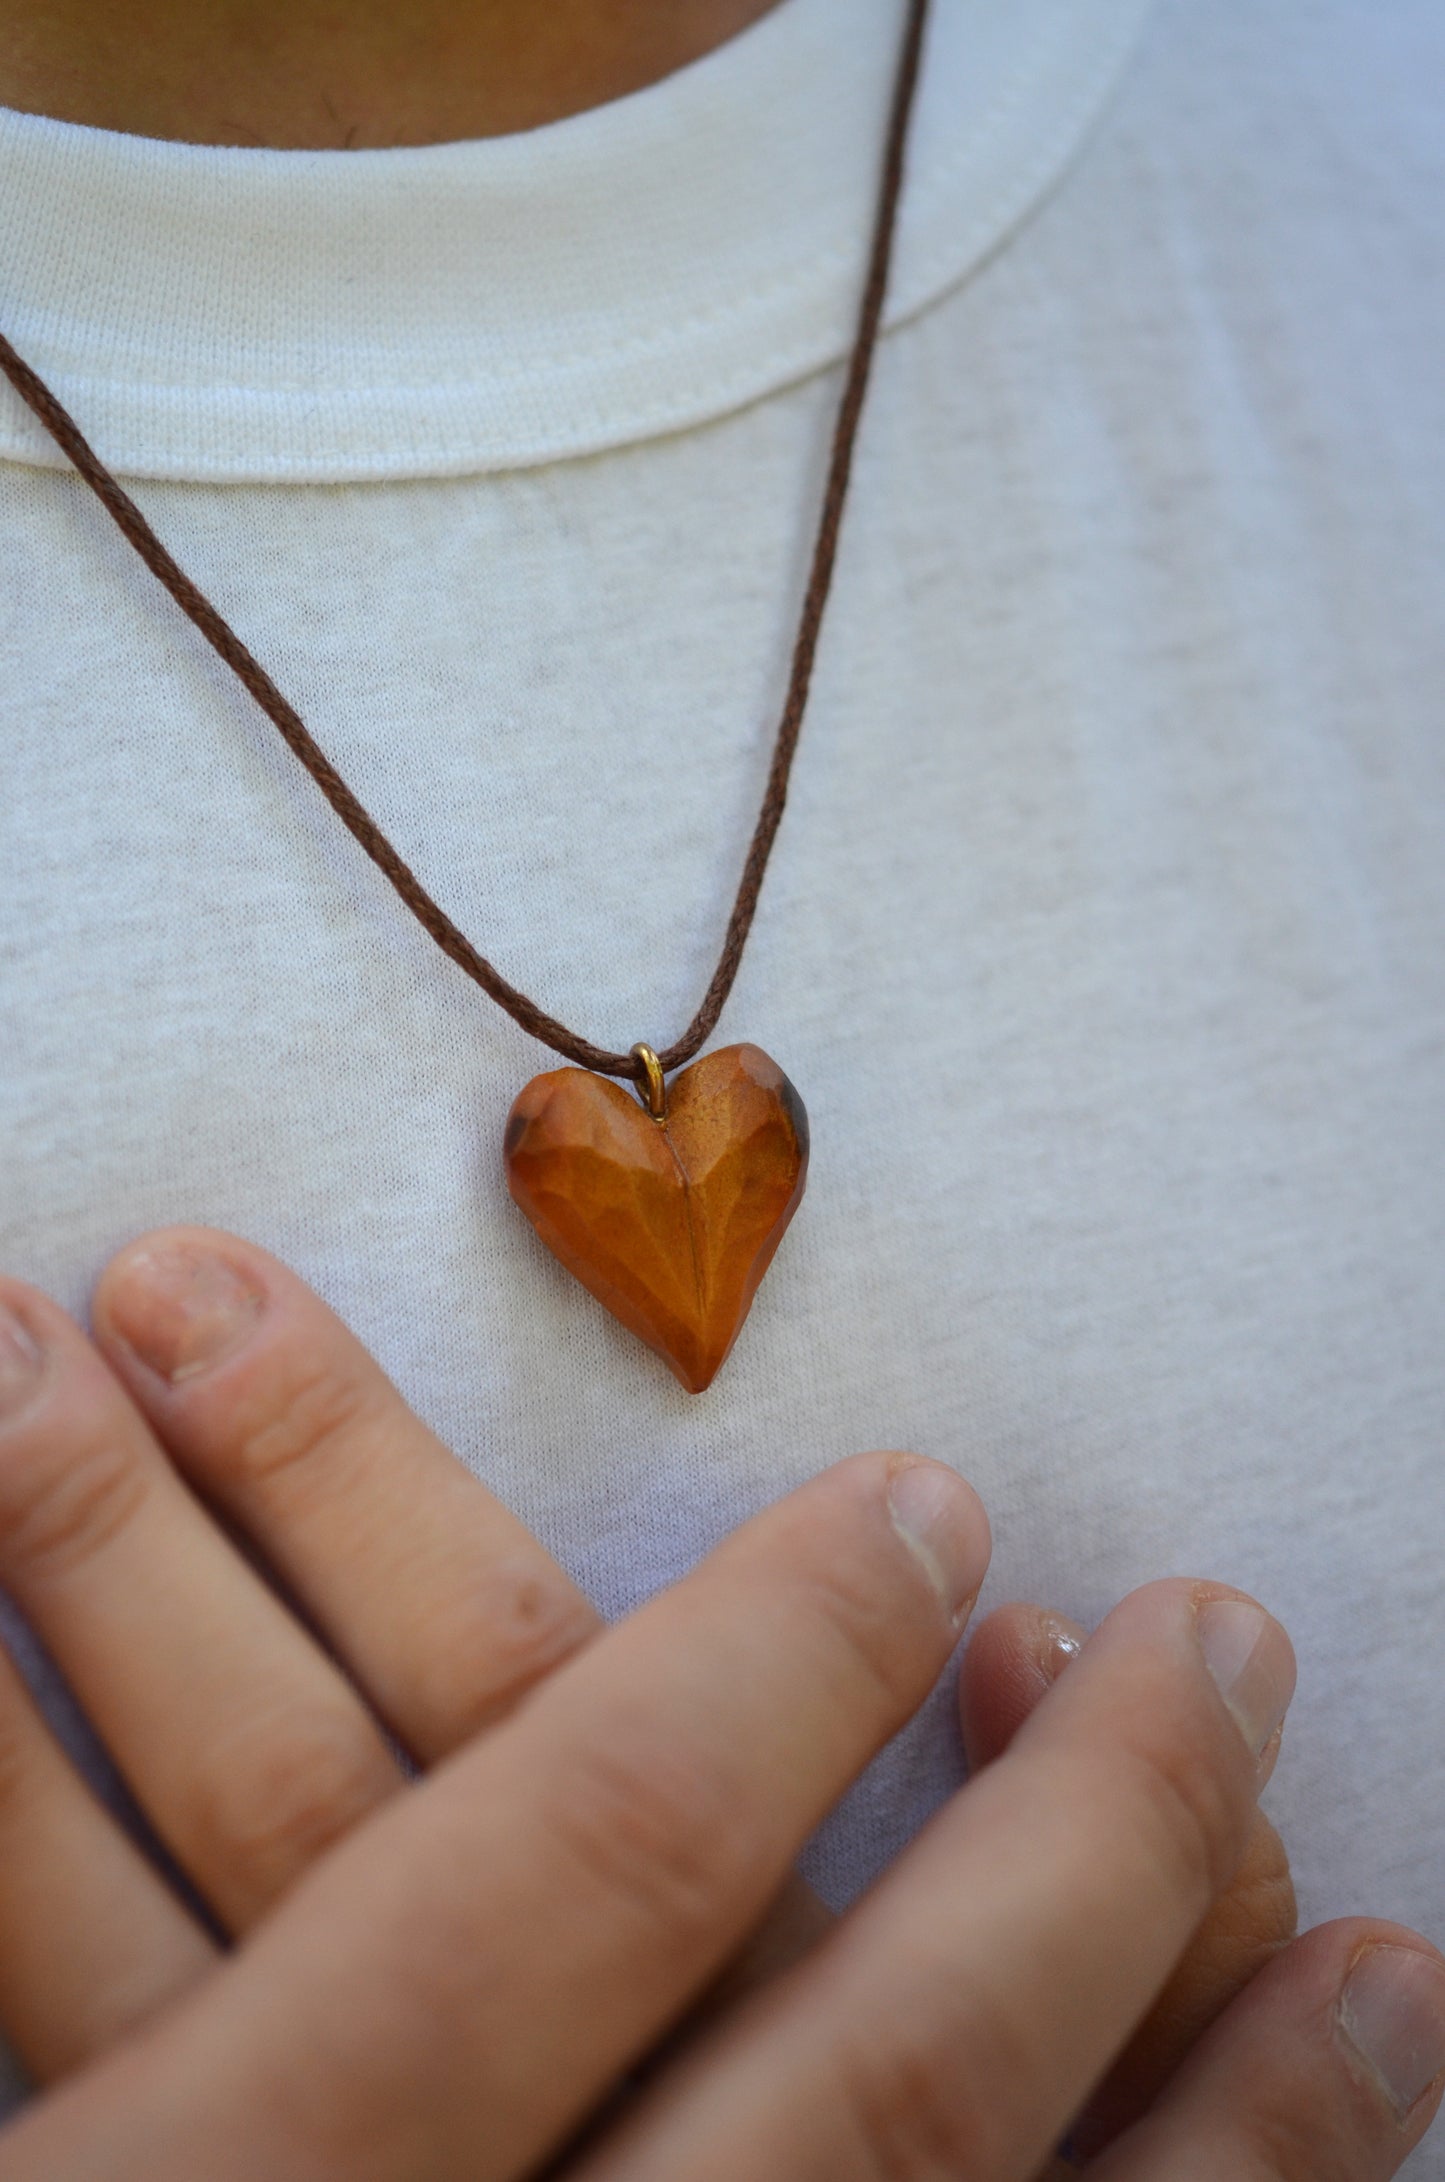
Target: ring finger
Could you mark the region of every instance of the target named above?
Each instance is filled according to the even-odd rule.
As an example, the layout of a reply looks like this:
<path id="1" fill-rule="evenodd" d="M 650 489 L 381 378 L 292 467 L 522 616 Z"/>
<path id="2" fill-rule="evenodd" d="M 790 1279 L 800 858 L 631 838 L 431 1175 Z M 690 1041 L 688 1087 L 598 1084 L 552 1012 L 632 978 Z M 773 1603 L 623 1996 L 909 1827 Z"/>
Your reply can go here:
<path id="1" fill-rule="evenodd" d="M 0 1648 L 0 2021 L 33 2079 L 44 2083 L 87 2060 L 206 1969 L 217 1954 L 211 1939 L 77 1775 L 46 1726 L 15 1667 Z"/>
<path id="2" fill-rule="evenodd" d="M 10 1360 L 0 1418 L 0 1578 L 40 1636 L 172 1853 L 231 1930 L 247 1926 L 327 1841 L 396 1788 L 402 1776 L 380 1730 L 342 1673 L 283 1608 L 181 1482 L 131 1401 L 71 1319 L 38 1291 L 0 1281 L 0 1310 L 8 1307 Z"/>

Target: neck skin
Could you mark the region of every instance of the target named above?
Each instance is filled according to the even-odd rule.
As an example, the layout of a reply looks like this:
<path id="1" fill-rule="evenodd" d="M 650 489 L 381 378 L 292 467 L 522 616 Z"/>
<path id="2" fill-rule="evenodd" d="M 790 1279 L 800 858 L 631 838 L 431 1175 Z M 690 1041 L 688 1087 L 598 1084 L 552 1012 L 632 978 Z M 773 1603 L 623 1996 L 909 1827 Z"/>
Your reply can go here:
<path id="1" fill-rule="evenodd" d="M 126 133 L 209 144 L 332 149 L 416 145 L 524 131 L 638 90 L 705 54 L 771 10 L 778 0 L 0 0 L 0 105 Z"/>

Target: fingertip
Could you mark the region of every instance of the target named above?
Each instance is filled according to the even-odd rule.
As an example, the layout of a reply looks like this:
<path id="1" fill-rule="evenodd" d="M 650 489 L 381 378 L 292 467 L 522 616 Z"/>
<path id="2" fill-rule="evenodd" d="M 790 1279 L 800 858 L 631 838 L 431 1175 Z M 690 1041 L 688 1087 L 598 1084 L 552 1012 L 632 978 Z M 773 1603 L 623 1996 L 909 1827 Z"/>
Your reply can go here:
<path id="1" fill-rule="evenodd" d="M 994 1610 L 975 1631 L 963 1659 L 958 1690 L 960 1721 L 970 1768 L 975 1770 L 996 1758 L 1082 1647 L 1086 1634 L 1080 1625 L 1058 1610 L 1028 1602 L 1011 1602 Z"/>
<path id="2" fill-rule="evenodd" d="M 1087 1634 L 1082 1627 L 1066 1616 L 1051 1609 L 1044 1609 L 1040 1615 L 1035 1638 L 1034 1657 L 1047 1686 L 1051 1686 L 1063 1670 L 1081 1651 Z"/>
<path id="3" fill-rule="evenodd" d="M 1373 1929 L 1352 1948 L 1335 2012 L 1335 2028 L 1351 2065 L 1371 2079 L 1401 2127 L 1439 2098 L 1445 2079 L 1445 1959 L 1434 1945 L 1408 1928 L 1394 1927 Z"/>
<path id="4" fill-rule="evenodd" d="M 93 1394 L 97 1381 L 110 1379 L 104 1365 L 76 1320 L 44 1291 L 13 1276 L 0 1274 L 0 1421 L 23 1426 L 32 1420 L 37 1403 L 49 1408 L 59 1399 L 78 1390 Z"/>
<path id="5" fill-rule="evenodd" d="M 1262 1783 L 1261 1765 L 1272 1763 L 1272 1747 L 1295 1691 L 1297 1669 L 1294 1648 L 1286 1630 L 1261 1602 L 1236 1586 L 1205 1578 L 1178 1576 L 1153 1580 L 1128 1593 L 1104 1618 L 1090 1640 L 1086 1665 L 1102 1674 L 1123 1649 L 1132 1650 L 1139 1661 L 1171 1659 L 1207 1670 L 1198 1683 L 1212 1686 L 1214 1698 L 1232 1722 L 1250 1757 L 1252 1790 L 1257 1794 Z"/>
<path id="6" fill-rule="evenodd" d="M 91 1299 L 91 1324 L 99 1345 L 122 1362 L 135 1360 L 162 1382 L 172 1387 L 223 1360 L 243 1343 L 267 1304 L 267 1289 L 244 1246 L 238 1248 L 236 1239 L 204 1228 L 174 1227 L 139 1236 L 113 1257 L 100 1276 Z"/>
<path id="7" fill-rule="evenodd" d="M 44 1388 L 46 1377 L 46 1343 L 32 1305 L 31 1293 L 20 1283 L 0 1278 L 0 1421 L 27 1410 Z"/>
<path id="8" fill-rule="evenodd" d="M 1276 1742 L 1296 1686 L 1297 1664 L 1292 1643 L 1283 1627 L 1260 1602 L 1245 1594 L 1213 1585 L 1195 1596 L 1195 1627 L 1205 1664 L 1256 1762 L 1258 1781 L 1267 1754 Z"/>
<path id="9" fill-rule="evenodd" d="M 129 1240 L 113 1253 L 96 1278 L 91 1291 L 91 1311 L 106 1314 L 114 1298 L 132 1288 L 147 1286 L 156 1267 L 175 1263 L 220 1261 L 232 1265 L 238 1273 L 259 1287 L 272 1272 L 286 1273 L 283 1265 L 258 1246 L 230 1232 L 196 1223 L 173 1223 L 144 1231 Z"/>
<path id="10" fill-rule="evenodd" d="M 1120 2138 L 1098 2167 L 1110 2182 L 1138 2182 L 1171 2169 L 1170 2160 L 1205 2147 L 1215 2172 L 1342 2173 L 1372 2178 L 1392 2175 L 1430 2127 L 1445 2087 L 1445 1956 L 1417 1931 L 1383 1920 L 1356 1917 L 1317 1927 L 1279 1949 L 1210 2028 L 1165 2087 L 1143 2123 Z M 1279 2147 L 1288 2146 L 1293 2164 L 1278 2163 Z"/>
<path id="11" fill-rule="evenodd" d="M 58 1335 L 75 1335 L 83 1340 L 83 1334 L 71 1315 L 41 1289 L 15 1276 L 0 1272 L 0 1309 L 4 1310 L 36 1340 L 43 1343 Z"/>
<path id="12" fill-rule="evenodd" d="M 1303 2004 L 1316 2008 L 1328 2005 L 1347 1984 L 1357 1964 L 1373 1949 L 1386 1948 L 1419 1954 L 1445 1973 L 1445 1951 L 1416 1929 L 1391 1919 L 1351 1914 L 1314 1926 L 1294 1939 L 1270 1973 L 1272 1977 L 1287 1978 L 1300 1995 Z"/>
<path id="13" fill-rule="evenodd" d="M 894 1529 L 923 1567 L 946 1606 L 955 1629 L 961 1629 L 970 1614 L 988 1567 L 992 1547 L 991 1530 L 982 1500 L 969 1482 L 947 1464 L 908 1453 L 893 1452 L 883 1455 L 888 1513 Z"/>

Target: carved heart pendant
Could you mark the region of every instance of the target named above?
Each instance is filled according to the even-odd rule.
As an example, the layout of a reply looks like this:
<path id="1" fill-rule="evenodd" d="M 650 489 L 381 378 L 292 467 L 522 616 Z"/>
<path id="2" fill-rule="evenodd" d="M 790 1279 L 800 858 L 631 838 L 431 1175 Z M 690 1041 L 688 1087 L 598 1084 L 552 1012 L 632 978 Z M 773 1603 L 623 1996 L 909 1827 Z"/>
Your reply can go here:
<path id="1" fill-rule="evenodd" d="M 761 1049 L 744 1043 L 708 1054 L 676 1076 L 657 1120 L 622 1084 L 575 1067 L 548 1072 L 528 1082 L 512 1107 L 503 1144 L 509 1191 L 548 1248 L 610 1312 L 661 1356 L 689 1392 L 705 1390 L 728 1354 L 779 1242 L 803 1195 L 808 1158 L 808 1125 L 802 1101 L 787 1077 Z"/>

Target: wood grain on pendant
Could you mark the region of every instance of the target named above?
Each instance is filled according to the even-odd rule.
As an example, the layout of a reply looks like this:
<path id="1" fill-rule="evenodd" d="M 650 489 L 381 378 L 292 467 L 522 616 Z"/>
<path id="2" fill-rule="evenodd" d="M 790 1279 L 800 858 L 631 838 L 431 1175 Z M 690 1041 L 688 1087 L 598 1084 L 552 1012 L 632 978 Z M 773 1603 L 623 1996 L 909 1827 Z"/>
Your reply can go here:
<path id="1" fill-rule="evenodd" d="M 808 1125 L 802 1101 L 782 1070 L 758 1047 L 742 1043 L 708 1054 L 678 1075 L 668 1089 L 665 1116 L 656 1120 L 622 1084 L 574 1067 L 533 1078 L 517 1098 L 507 1124 L 503 1153 L 510 1192 L 548 1248 L 610 1312 L 664 1359 L 688 1391 L 701 1392 L 711 1382 L 734 1343 L 759 1284 L 803 1195 L 808 1159 Z"/>

